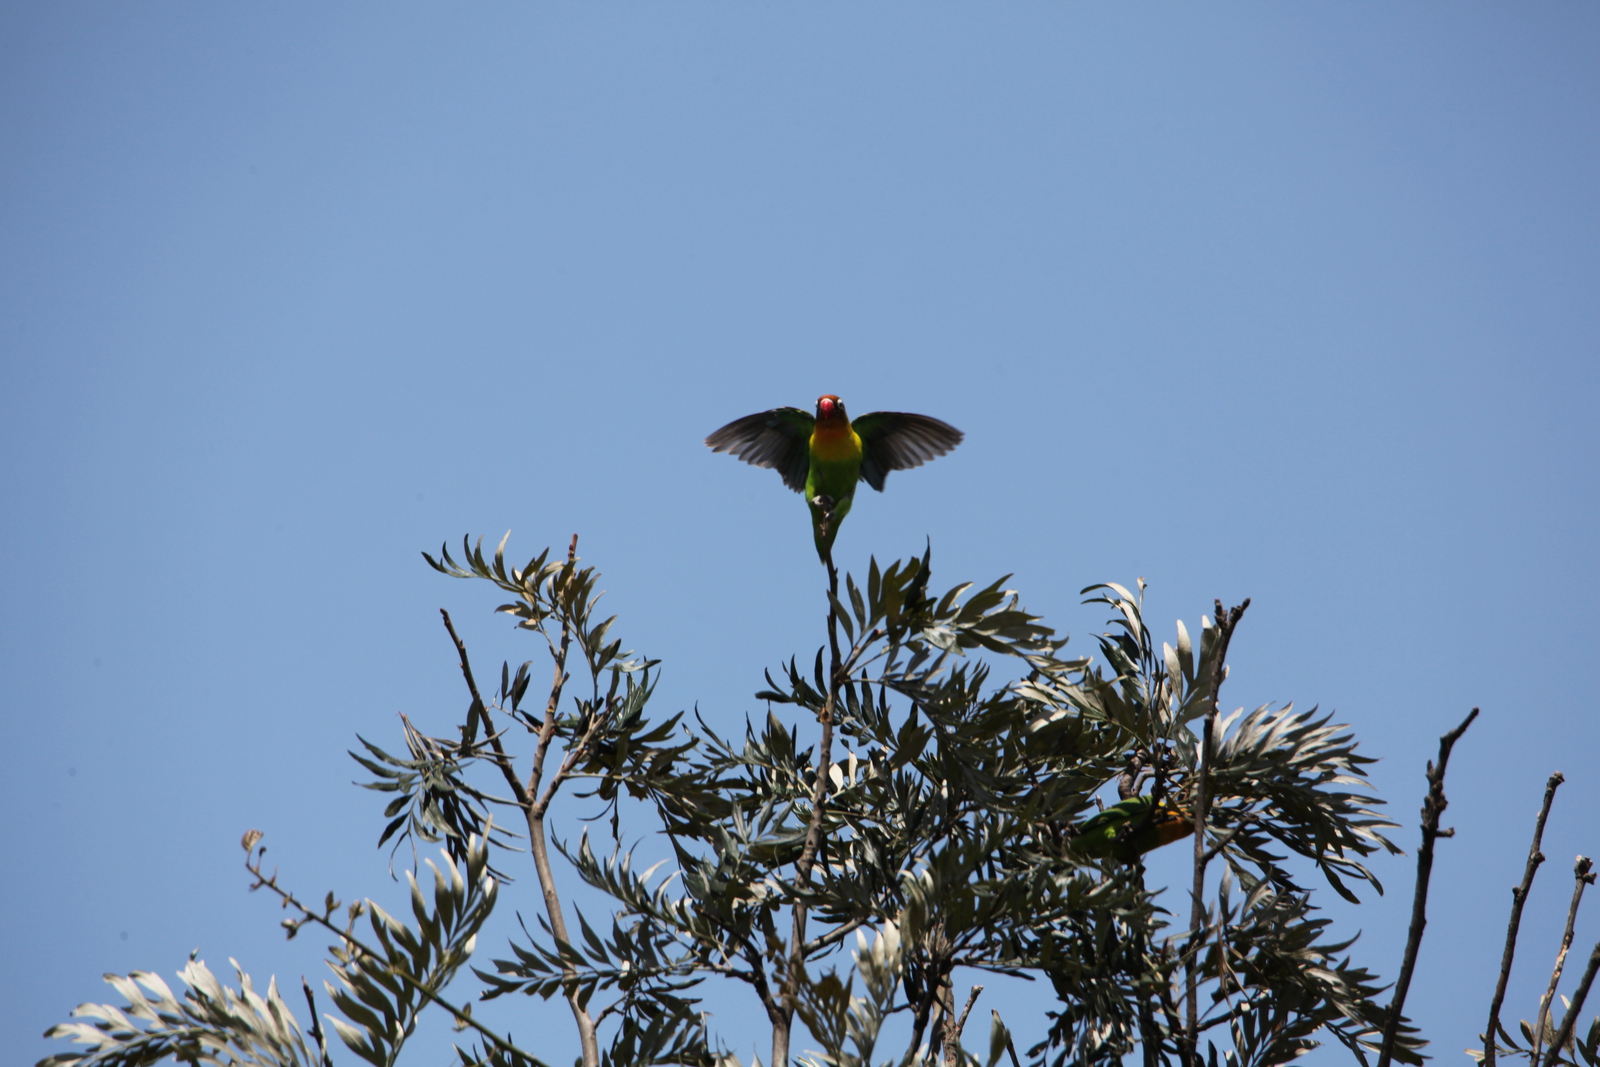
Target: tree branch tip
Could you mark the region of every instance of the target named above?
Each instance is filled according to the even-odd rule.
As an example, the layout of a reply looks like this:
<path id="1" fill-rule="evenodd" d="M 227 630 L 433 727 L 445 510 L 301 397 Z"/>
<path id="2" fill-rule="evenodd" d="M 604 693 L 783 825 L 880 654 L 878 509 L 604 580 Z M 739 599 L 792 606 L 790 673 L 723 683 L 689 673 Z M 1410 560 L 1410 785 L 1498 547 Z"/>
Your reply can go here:
<path id="1" fill-rule="evenodd" d="M 959 1045 L 961 1035 L 973 1007 L 984 988 L 982 985 L 974 985 L 971 990 L 963 1010 L 956 1023 L 953 1032 L 954 1041 Z"/>

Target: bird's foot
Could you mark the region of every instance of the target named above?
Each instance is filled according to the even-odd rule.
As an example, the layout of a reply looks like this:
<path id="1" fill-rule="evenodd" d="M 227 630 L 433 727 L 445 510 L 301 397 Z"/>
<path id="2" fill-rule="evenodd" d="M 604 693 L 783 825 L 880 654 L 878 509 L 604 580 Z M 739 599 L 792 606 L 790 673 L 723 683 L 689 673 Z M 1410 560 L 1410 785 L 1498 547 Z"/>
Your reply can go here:
<path id="1" fill-rule="evenodd" d="M 823 494 L 819 494 L 811 499 L 811 504 L 820 511 L 819 527 L 824 537 L 835 521 L 835 511 L 837 503 L 833 497 Z"/>

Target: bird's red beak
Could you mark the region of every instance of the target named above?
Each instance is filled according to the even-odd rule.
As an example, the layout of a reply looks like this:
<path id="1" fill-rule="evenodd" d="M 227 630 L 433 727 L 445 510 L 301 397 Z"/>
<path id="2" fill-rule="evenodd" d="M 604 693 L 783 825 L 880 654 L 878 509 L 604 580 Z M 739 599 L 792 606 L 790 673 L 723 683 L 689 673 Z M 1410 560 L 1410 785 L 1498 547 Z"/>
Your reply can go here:
<path id="1" fill-rule="evenodd" d="M 819 419 L 830 420 L 836 416 L 839 405 L 839 397 L 832 395 L 823 395 L 817 402 L 817 415 Z"/>

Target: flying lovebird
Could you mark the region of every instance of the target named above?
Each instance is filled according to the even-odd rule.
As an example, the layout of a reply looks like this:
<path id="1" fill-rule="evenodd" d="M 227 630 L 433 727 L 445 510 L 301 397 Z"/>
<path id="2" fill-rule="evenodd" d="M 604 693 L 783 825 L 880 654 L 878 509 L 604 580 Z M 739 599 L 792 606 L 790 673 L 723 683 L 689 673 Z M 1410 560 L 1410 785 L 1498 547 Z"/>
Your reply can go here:
<path id="1" fill-rule="evenodd" d="M 941 420 L 919 414 L 879 411 L 850 420 L 839 397 L 826 394 L 817 400 L 815 416 L 795 407 L 782 407 L 736 419 L 707 437 L 705 443 L 716 452 L 726 452 L 754 466 L 778 470 L 786 487 L 803 494 L 810 508 L 818 557 L 827 563 L 840 524 L 851 508 L 858 480 L 881 492 L 889 471 L 914 468 L 957 447 L 964 434 Z"/>
<path id="2" fill-rule="evenodd" d="M 1193 831 L 1192 814 L 1169 800 L 1157 801 L 1148 795 L 1122 801 L 1098 813 L 1081 824 L 1069 848 L 1082 858 L 1115 859 L 1128 864 L 1144 853 L 1189 836 Z"/>

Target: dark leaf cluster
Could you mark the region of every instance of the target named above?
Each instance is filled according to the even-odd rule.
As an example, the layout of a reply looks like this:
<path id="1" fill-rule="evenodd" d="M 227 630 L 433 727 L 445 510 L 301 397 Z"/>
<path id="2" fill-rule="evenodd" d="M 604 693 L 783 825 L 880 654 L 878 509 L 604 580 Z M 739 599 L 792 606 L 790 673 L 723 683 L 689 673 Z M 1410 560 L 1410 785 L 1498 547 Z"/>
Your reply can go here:
<path id="1" fill-rule="evenodd" d="M 444 996 L 452 982 L 475 976 L 484 1002 L 520 996 L 567 1004 L 579 1031 L 585 1065 L 734 1066 L 698 1006 L 705 982 L 737 982 L 773 1026 L 775 1058 L 786 1059 L 797 1021 L 813 1041 L 808 1062 L 844 1067 L 976 1062 L 960 1035 L 978 992 L 961 993 L 965 975 L 1015 975 L 1046 983 L 1057 999 L 1043 1039 L 1025 1053 L 1031 1067 L 1112 1065 L 1141 1049 L 1145 1064 L 1284 1064 L 1331 1036 L 1365 1062 L 1383 1025 L 1379 980 L 1350 960 L 1351 940 L 1333 937 L 1298 872 L 1310 871 L 1353 900 L 1353 884 L 1381 889 L 1362 860 L 1389 843 L 1352 736 L 1325 715 L 1263 708 L 1218 719 L 1198 854 L 1222 871 L 1196 928 L 1181 927 L 1146 883 L 1139 850 L 1159 845 L 1147 821 L 1118 828 L 1115 846 L 1090 855 L 1081 828 L 1107 802 L 1145 797 L 1176 826 L 1192 816 L 1201 763 L 1195 728 L 1215 712 L 1227 645 L 1204 619 L 1197 649 L 1180 622 L 1173 644 L 1158 643 L 1144 624 L 1141 593 L 1108 583 L 1084 591 L 1114 613 L 1094 660 L 1066 656 L 1065 642 L 1000 581 L 931 589 L 931 551 L 841 581 L 829 564 L 824 643 L 765 673 L 764 710 L 728 734 L 682 712 L 652 719 L 656 662 L 626 651 L 598 609 L 600 575 L 569 552 L 508 566 L 504 538 L 491 554 L 470 541 L 426 560 L 444 575 L 490 582 L 505 598 L 497 609 L 545 645 L 552 679 L 546 696 L 533 693 L 533 663 L 502 664 L 497 691 L 480 692 L 465 646 L 445 616 L 470 697 L 464 715 L 433 737 L 403 718 L 403 756 L 364 739 L 353 757 L 372 777 L 364 787 L 389 795 L 379 844 L 439 842 L 446 852 L 425 893 L 412 860 L 408 920 L 361 901 L 339 928 L 331 895 L 322 910 L 303 907 L 253 860 L 257 881 L 292 905 L 291 933 L 310 922 L 333 932 L 332 1031 L 360 1061 L 389 1067 L 431 1004 L 477 1035 L 461 1063 L 530 1066 L 538 1061 Z M 129 1012 L 89 1004 L 55 1033 L 92 1045 L 88 1057 L 55 1056 L 48 1065 L 157 1062 L 331 1064 L 320 1028 L 307 1041 L 276 994 L 233 993 L 192 963 L 181 1001 L 148 974 L 120 980 Z M 468 964 L 510 864 L 533 860 L 534 918 L 491 962 Z M 560 837 L 545 823 L 554 796 L 564 792 L 610 822 L 609 843 Z M 608 900 L 602 919 L 560 901 L 551 856 Z M 987 1063 L 1020 1062 L 1009 1026 L 993 1012 Z M 1199 983 L 1207 1009 L 1185 1029 L 1184 983 Z M 1403 1023 L 1399 1059 L 1419 1063 L 1417 1034 Z"/>

